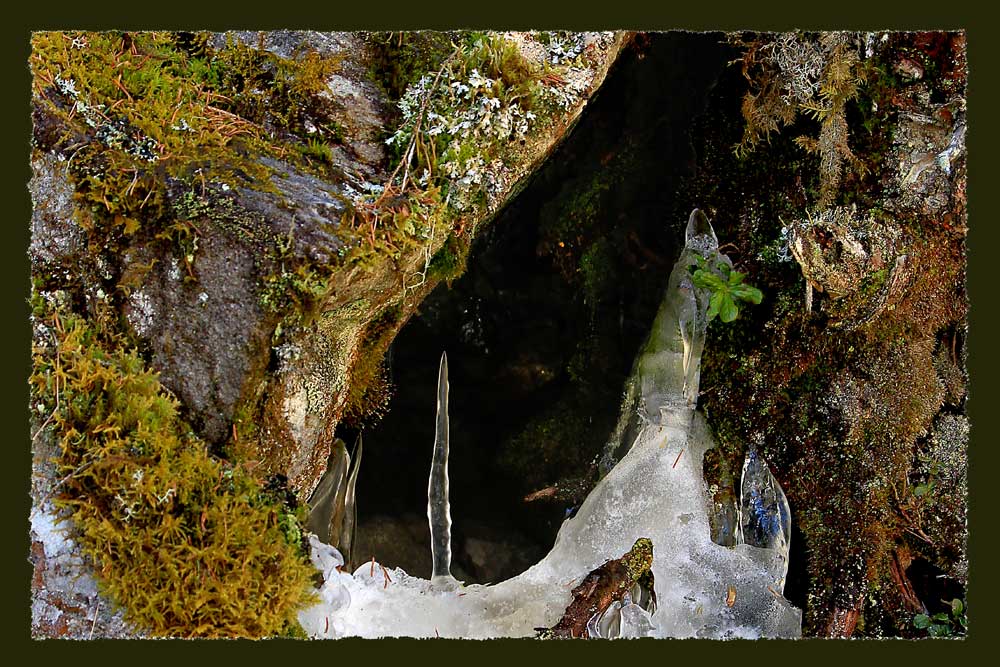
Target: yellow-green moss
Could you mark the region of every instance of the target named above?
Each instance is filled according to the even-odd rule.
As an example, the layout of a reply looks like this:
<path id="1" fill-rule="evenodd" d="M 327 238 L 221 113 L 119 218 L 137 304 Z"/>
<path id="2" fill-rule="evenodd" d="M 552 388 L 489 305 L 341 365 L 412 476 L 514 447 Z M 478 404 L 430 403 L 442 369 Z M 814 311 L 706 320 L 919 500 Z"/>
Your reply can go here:
<path id="1" fill-rule="evenodd" d="M 364 267 L 371 267 L 381 258 L 400 259 L 405 253 L 426 245 L 435 237 L 440 238 L 461 223 L 442 199 L 440 187 L 429 187 L 425 189 L 411 188 L 403 194 L 387 194 L 371 202 L 361 202 L 350 210 L 341 226 L 342 229 L 349 229 L 356 242 L 346 256 L 346 262 Z"/>
<path id="2" fill-rule="evenodd" d="M 404 322 L 402 306 L 397 305 L 389 308 L 380 316 L 367 326 L 364 336 L 364 341 L 351 369 L 351 379 L 341 419 L 343 423 L 355 428 L 378 421 L 386 411 L 393 389 L 384 361 L 386 352 Z"/>
<path id="3" fill-rule="evenodd" d="M 307 143 L 302 114 L 320 104 L 318 96 L 338 61 L 309 52 L 297 59 L 286 59 L 230 39 L 219 51 L 207 47 L 207 36 L 187 33 L 110 31 L 106 32 L 39 32 L 32 35 L 30 59 L 36 115 L 36 144 L 43 135 L 42 148 L 57 150 L 68 156 L 69 172 L 75 180 L 77 196 L 95 215 L 92 226 L 108 233 L 132 234 L 156 224 L 164 216 L 168 179 L 175 178 L 203 187 L 213 181 L 262 189 L 270 189 L 270 170 L 260 163 L 260 156 L 281 157 L 312 167 L 324 153 L 323 141 L 337 141 L 337 130 L 317 127 Z M 290 150 L 306 141 L 305 150 Z"/>
<path id="4" fill-rule="evenodd" d="M 83 552 L 92 562 L 103 591 L 124 608 L 127 620 L 155 635 L 193 637 L 263 637 L 296 632 L 296 611 L 312 600 L 311 578 L 314 572 L 301 545 L 300 516 L 251 474 L 245 462 L 216 460 L 178 417 L 178 402 L 164 390 L 136 352 L 121 350 L 120 341 L 105 341 L 90 325 L 70 313 L 50 313 L 42 320 L 56 344 L 33 349 L 32 404 L 43 404 L 61 452 L 57 462 L 63 482 L 56 492 L 56 504 L 68 510 Z"/>
<path id="5" fill-rule="evenodd" d="M 428 276 L 438 280 L 452 281 L 461 276 L 465 271 L 468 257 L 471 247 L 471 239 L 465 236 L 451 234 L 443 245 L 433 257 L 428 267 Z"/>

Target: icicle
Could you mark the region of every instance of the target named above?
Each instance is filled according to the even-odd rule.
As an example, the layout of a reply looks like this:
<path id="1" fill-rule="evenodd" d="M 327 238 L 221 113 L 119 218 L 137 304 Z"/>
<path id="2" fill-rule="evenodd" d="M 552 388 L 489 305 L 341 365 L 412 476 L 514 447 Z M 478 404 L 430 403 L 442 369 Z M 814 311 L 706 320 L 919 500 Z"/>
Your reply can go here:
<path id="1" fill-rule="evenodd" d="M 310 510 L 306 524 L 306 528 L 313 533 L 324 543 L 329 544 L 339 537 L 343 518 L 343 510 L 346 491 L 346 482 L 350 465 L 350 458 L 344 442 L 338 438 L 332 445 L 325 472 L 310 498 L 308 504 Z"/>
<path id="2" fill-rule="evenodd" d="M 345 569 L 350 571 L 354 564 L 353 555 L 353 546 L 355 541 L 357 521 L 356 486 L 362 455 L 362 438 L 359 434 L 355 448 L 353 468 L 347 481 L 343 507 L 343 516 L 339 536 L 338 547 L 345 559 Z"/>
<path id="3" fill-rule="evenodd" d="M 670 285 L 675 286 L 680 297 L 676 313 L 684 350 L 683 362 L 684 394 L 689 406 L 694 409 L 697 402 L 700 379 L 700 362 L 704 347 L 708 322 L 707 315 L 711 295 L 709 290 L 696 288 L 691 279 L 692 270 L 697 266 L 722 276 L 718 265 L 725 264 L 732 268 L 732 261 L 718 250 L 718 241 L 711 223 L 703 212 L 696 208 L 690 214 L 685 234 L 685 248 L 671 276 Z"/>
<path id="4" fill-rule="evenodd" d="M 448 459 L 449 453 L 448 370 L 446 353 L 442 353 L 439 370 L 437 397 L 436 427 L 428 489 L 428 515 L 431 538 L 432 572 L 431 582 L 438 588 L 450 588 L 459 585 L 450 573 L 451 553 L 451 520 L 449 498 Z"/>

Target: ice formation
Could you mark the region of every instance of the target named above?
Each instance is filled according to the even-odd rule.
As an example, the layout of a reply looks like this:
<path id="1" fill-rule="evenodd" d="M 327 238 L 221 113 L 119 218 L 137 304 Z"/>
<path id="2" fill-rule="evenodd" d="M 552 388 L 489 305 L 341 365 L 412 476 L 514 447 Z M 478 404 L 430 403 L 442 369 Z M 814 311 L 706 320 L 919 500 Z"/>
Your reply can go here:
<path id="1" fill-rule="evenodd" d="M 335 440 L 328 459 L 326 471 L 314 491 L 308 502 L 310 510 L 306 528 L 319 538 L 322 542 L 334 545 L 345 555 L 350 565 L 356 528 L 357 512 L 355 498 L 356 483 L 361 460 L 362 442 L 359 436 L 355 449 L 354 464 L 351 468 L 351 458 L 343 441 L 339 439 Z"/>
<path id="2" fill-rule="evenodd" d="M 448 461 L 449 452 L 448 377 L 447 353 L 442 353 L 439 369 L 437 396 L 435 437 L 428 486 L 428 507 L 427 511 L 431 536 L 432 574 L 431 580 L 436 588 L 444 590 L 456 588 L 459 584 L 450 574 L 451 554 L 451 518 L 449 496 Z"/>
<path id="3" fill-rule="evenodd" d="M 638 589 L 590 620 L 591 637 L 799 637 L 802 613 L 781 596 L 787 565 L 787 502 L 761 459 L 745 465 L 738 532 L 743 542 L 729 548 L 712 542 L 709 524 L 710 503 L 702 473 L 702 455 L 715 444 L 704 417 L 696 409 L 701 355 L 704 345 L 709 295 L 689 280 L 690 268 L 732 264 L 718 249 L 718 242 L 706 217 L 696 209 L 689 218 L 685 247 L 669 278 L 667 293 L 628 381 L 619 425 L 609 443 L 604 461 L 606 472 L 574 516 L 563 523 L 550 554 L 521 575 L 495 585 L 456 585 L 450 590 L 372 561 L 349 573 L 336 568 L 343 560 L 334 548 L 313 539 L 313 560 L 324 575 L 320 603 L 299 615 L 304 629 L 314 638 L 399 636 L 484 638 L 535 636 L 536 629 L 555 626 L 571 601 L 571 590 L 593 569 L 627 551 L 641 536 L 652 539 L 656 605 Z M 435 483 L 435 469 L 445 474 L 447 443 L 447 370 L 443 357 L 438 390 L 438 428 L 430 489 L 429 511 L 433 540 L 445 539 L 450 521 L 435 523 L 435 504 L 448 513 L 447 497 L 433 497 L 445 487 Z M 439 468 L 438 453 L 444 453 L 444 466 Z M 434 572 L 440 575 L 439 562 L 436 554 Z"/>
<path id="4" fill-rule="evenodd" d="M 736 540 L 737 548 L 755 548 L 761 552 L 763 562 L 769 567 L 778 585 L 782 588 L 787 574 L 791 527 L 790 510 L 783 490 L 755 449 L 748 451 L 742 471 Z"/>

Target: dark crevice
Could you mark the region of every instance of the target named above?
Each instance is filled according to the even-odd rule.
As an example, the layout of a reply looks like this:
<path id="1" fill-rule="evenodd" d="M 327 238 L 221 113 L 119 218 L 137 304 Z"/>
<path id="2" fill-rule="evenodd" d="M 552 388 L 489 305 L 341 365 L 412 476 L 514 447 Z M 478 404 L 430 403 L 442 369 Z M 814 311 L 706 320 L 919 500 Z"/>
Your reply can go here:
<path id="1" fill-rule="evenodd" d="M 717 78 L 734 55 L 719 33 L 672 33 L 643 35 L 625 51 L 573 131 L 522 192 L 474 243 L 465 274 L 450 286 L 439 286 L 398 334 L 389 354 L 394 395 L 385 418 L 365 432 L 365 461 L 358 484 L 359 532 L 356 555 L 359 562 L 372 557 L 423 578 L 431 574 L 425 500 L 433 439 L 437 367 L 442 349 L 448 352 L 450 375 L 451 454 L 450 475 L 453 528 L 453 574 L 470 582 L 499 581 L 517 575 L 549 551 L 562 520 L 580 503 L 596 480 L 594 461 L 618 418 L 623 384 L 663 295 L 667 276 L 679 250 L 686 219 L 673 219 L 669 212 L 705 204 L 677 201 L 679 187 L 697 162 L 689 133 Z M 352 443 L 356 433 L 343 427 L 338 435 Z M 537 500 L 524 501 L 533 492 L 541 492 Z"/>

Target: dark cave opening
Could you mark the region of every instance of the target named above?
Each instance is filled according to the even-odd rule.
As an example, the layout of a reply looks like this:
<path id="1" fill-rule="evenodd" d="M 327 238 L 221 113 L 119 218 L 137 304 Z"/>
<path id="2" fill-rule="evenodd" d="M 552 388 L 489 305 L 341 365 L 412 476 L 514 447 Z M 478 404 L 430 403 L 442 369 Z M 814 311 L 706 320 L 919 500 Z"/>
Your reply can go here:
<path id="1" fill-rule="evenodd" d="M 524 189 L 474 242 L 465 274 L 450 285 L 441 284 L 425 301 L 395 339 L 387 359 L 394 391 L 387 415 L 364 431 L 365 457 L 358 484 L 359 525 L 354 557 L 358 563 L 373 558 L 426 579 L 431 568 L 426 512 L 428 475 L 434 436 L 435 391 L 440 353 L 447 350 L 450 369 L 452 573 L 468 583 L 498 582 L 519 574 L 549 551 L 560 525 L 596 482 L 595 461 L 618 417 L 623 384 L 660 303 L 668 274 L 681 246 L 685 221 L 673 212 L 710 203 L 685 200 L 684 181 L 697 165 L 691 134 L 716 82 L 734 56 L 721 33 L 668 32 L 640 35 L 625 51 L 571 133 Z M 342 427 L 337 434 L 352 444 L 358 432 Z M 793 563 L 788 582 L 796 581 L 803 563 Z"/>

